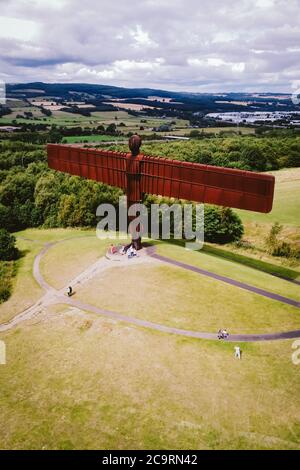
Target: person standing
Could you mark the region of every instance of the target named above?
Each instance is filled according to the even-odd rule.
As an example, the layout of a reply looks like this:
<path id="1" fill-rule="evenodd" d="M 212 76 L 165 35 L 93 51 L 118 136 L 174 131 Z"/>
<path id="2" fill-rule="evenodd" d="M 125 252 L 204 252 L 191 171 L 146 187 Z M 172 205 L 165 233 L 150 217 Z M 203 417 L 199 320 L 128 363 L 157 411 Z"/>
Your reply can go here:
<path id="1" fill-rule="evenodd" d="M 235 352 L 235 358 L 239 359 L 240 361 L 241 357 L 241 351 L 239 346 L 235 346 L 234 348 Z"/>

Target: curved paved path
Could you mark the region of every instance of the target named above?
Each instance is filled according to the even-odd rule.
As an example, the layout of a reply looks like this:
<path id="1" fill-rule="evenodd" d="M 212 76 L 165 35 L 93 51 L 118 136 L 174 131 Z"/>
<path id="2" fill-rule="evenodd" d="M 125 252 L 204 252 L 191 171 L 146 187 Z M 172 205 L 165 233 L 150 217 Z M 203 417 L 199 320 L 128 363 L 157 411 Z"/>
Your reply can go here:
<path id="1" fill-rule="evenodd" d="M 60 240 L 59 242 L 46 243 L 34 260 L 33 273 L 36 280 L 39 284 L 46 292 L 44 296 L 34 305 L 22 312 L 6 323 L 0 325 L 0 332 L 8 330 L 40 313 L 43 308 L 49 305 L 57 303 L 63 303 L 117 320 L 141 327 L 162 332 L 195 338 L 214 340 L 218 341 L 216 333 L 200 332 L 172 327 L 151 322 L 108 310 L 102 309 L 84 302 L 72 298 L 68 298 L 64 293 L 66 289 L 56 290 L 47 283 L 40 272 L 40 262 L 45 253 L 53 246 L 67 240 Z M 282 299 L 294 302 L 292 300 L 233 280 L 172 259 L 156 254 L 154 246 L 147 248 L 147 254 L 161 262 L 171 264 L 181 268 L 187 269 L 213 278 L 262 295 L 272 299 L 283 301 Z M 231 335 L 224 341 L 235 342 L 252 342 L 273 340 L 292 339 L 300 337 L 300 330 L 292 330 L 294 331 L 264 334 Z M 86 280 L 88 280 L 101 269 L 105 269 L 112 266 L 110 261 L 103 257 L 68 284 L 80 284 Z M 299 301 L 296 305 L 290 304 L 299 307 Z"/>

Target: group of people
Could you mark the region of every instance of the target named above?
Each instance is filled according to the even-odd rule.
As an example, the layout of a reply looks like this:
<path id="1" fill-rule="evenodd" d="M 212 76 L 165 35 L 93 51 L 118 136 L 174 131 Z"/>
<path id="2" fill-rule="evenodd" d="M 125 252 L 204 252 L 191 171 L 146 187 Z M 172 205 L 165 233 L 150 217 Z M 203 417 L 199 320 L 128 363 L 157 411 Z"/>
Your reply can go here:
<path id="1" fill-rule="evenodd" d="M 227 339 L 229 335 L 229 334 L 226 329 L 220 329 L 218 332 L 218 339 Z"/>
<path id="2" fill-rule="evenodd" d="M 118 246 L 111 244 L 109 248 L 109 253 L 113 255 L 116 254 L 126 255 L 127 253 L 128 259 L 134 258 L 132 257 L 138 256 L 136 248 L 131 244 L 132 245 L 126 246 L 122 245 Z"/>
<path id="3" fill-rule="evenodd" d="M 128 259 L 132 258 L 136 256 L 138 256 L 137 253 L 137 251 L 135 247 L 131 245 L 130 246 L 127 251 Z"/>

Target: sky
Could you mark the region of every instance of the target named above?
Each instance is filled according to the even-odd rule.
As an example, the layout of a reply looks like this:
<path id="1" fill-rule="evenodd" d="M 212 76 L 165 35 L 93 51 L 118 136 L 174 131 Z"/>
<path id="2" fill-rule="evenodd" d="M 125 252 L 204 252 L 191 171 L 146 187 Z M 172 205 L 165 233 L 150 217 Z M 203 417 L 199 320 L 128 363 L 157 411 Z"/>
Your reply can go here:
<path id="1" fill-rule="evenodd" d="M 92 83 L 139 88 L 144 87 L 177 91 L 208 92 L 240 91 L 245 92 L 282 92 L 293 93 L 293 88 L 300 87 L 300 0 L 92 0 L 0 0 L 0 80 L 9 83 L 34 81 Z"/>

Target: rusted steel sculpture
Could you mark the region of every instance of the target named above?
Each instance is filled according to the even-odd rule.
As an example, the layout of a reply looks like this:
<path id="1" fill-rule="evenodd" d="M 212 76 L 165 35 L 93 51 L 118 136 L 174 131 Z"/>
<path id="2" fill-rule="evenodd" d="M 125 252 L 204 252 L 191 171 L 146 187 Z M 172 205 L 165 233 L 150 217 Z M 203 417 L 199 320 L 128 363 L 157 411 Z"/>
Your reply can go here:
<path id="1" fill-rule="evenodd" d="M 66 145 L 52 144 L 47 145 L 48 161 L 49 168 L 94 180 L 121 188 L 126 191 L 128 206 L 141 202 L 145 193 L 212 204 L 253 211 L 267 213 L 272 209 L 275 179 L 273 176 L 265 174 L 174 160 L 140 154 L 141 138 L 135 134 L 129 141 L 129 147 L 132 153 L 125 153 L 94 149 L 78 148 Z"/>

